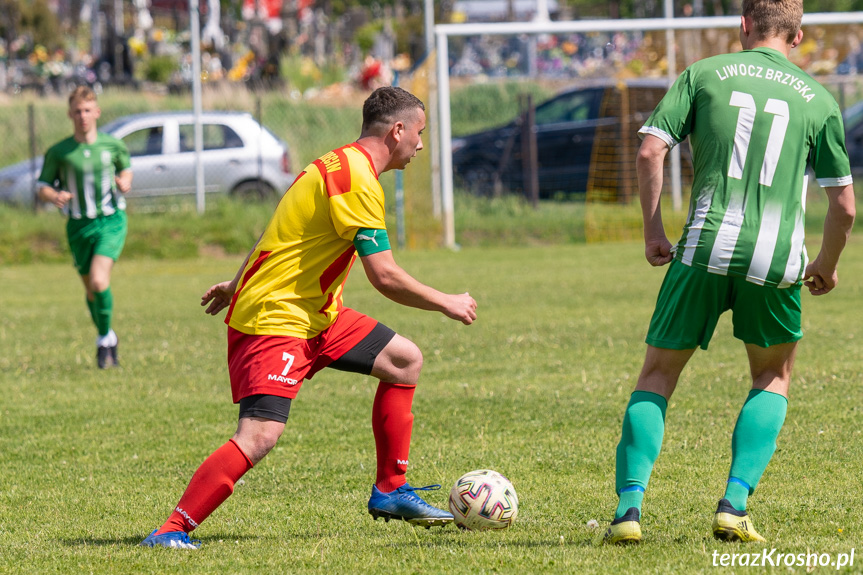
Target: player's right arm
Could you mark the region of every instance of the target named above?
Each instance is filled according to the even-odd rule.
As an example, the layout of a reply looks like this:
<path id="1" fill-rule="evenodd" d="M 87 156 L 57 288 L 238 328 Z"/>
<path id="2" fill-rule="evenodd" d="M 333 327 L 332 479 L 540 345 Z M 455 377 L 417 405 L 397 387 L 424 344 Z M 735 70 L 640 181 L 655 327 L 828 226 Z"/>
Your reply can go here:
<path id="1" fill-rule="evenodd" d="M 425 285 L 418 281 L 396 264 L 391 249 L 360 257 L 368 279 L 380 293 L 395 302 L 407 306 L 430 311 L 438 311 L 450 318 L 469 326 L 476 318 L 476 302 L 468 293 L 458 294 L 447 294 Z"/>
<path id="2" fill-rule="evenodd" d="M 130 191 L 133 178 L 133 173 L 131 167 L 131 161 L 130 154 L 126 145 L 122 140 L 116 139 L 116 148 L 114 152 L 114 163 L 116 175 L 115 182 L 117 188 L 123 195 Z"/>
<path id="3" fill-rule="evenodd" d="M 229 307 L 234 294 L 235 294 L 243 273 L 252 255 L 260 242 L 261 236 L 247 255 L 237 272 L 232 280 L 221 282 L 210 287 L 201 298 L 201 306 L 209 305 L 204 312 L 210 315 L 216 315 L 227 307 Z"/>
<path id="4" fill-rule="evenodd" d="M 644 226 L 645 254 L 647 261 L 654 266 L 660 266 L 668 264 L 673 259 L 672 245 L 667 238 L 663 225 L 660 202 L 663 179 L 663 170 L 664 160 L 669 149 L 665 141 L 658 137 L 651 134 L 646 134 L 639 149 L 636 160 L 636 166 L 640 199 L 642 209 Z"/>
<path id="5" fill-rule="evenodd" d="M 60 209 L 63 209 L 73 196 L 70 192 L 56 189 L 50 186 L 42 185 L 38 191 L 38 197 L 43 202 L 51 203 Z"/>
<path id="6" fill-rule="evenodd" d="M 52 185 L 56 180 L 59 169 L 59 162 L 50 148 L 45 156 L 42 170 L 39 177 L 38 184 L 37 195 L 40 201 L 50 203 L 62 210 L 73 196 L 70 192 L 56 189 Z"/>
<path id="7" fill-rule="evenodd" d="M 840 255 L 846 244 L 854 222 L 856 210 L 853 185 L 849 184 L 845 186 L 829 187 L 825 188 L 829 203 L 827 214 L 825 218 L 821 250 L 817 256 L 806 268 L 804 276 L 804 283 L 812 295 L 822 295 L 831 291 L 838 283 L 837 265 Z"/>

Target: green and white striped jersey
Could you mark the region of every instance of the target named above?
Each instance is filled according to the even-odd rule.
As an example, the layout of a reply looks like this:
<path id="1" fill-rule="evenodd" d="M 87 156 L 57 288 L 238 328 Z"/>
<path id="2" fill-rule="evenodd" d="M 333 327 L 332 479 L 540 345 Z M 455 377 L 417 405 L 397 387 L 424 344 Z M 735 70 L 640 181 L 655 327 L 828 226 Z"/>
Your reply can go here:
<path id="1" fill-rule="evenodd" d="M 829 92 L 775 49 L 761 48 L 707 58 L 687 67 L 638 133 L 657 136 L 673 147 L 689 135 L 694 163 L 694 178 L 688 218 L 674 256 L 683 263 L 718 274 L 742 277 L 756 284 L 783 287 L 798 285 L 808 262 L 804 244 L 804 215 L 807 186 L 807 163 L 811 166 L 821 187 L 842 186 L 852 183 L 840 109 Z"/>
<path id="2" fill-rule="evenodd" d="M 68 206 L 69 216 L 73 219 L 94 219 L 98 217 L 107 216 L 125 208 L 125 199 L 116 191 L 115 175 L 131 166 L 130 155 L 124 142 L 108 134 L 98 133 L 94 144 L 81 143 L 70 137 L 54 145 L 46 152 L 43 166 L 39 179 L 39 185 L 45 185 L 70 192 L 74 195 Z"/>

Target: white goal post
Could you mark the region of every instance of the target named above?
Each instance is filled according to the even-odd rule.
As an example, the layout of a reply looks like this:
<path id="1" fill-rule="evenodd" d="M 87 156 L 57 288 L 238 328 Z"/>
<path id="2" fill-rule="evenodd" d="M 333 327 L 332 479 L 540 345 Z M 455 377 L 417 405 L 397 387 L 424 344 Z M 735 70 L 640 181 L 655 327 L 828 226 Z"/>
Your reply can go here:
<path id="1" fill-rule="evenodd" d="M 676 18 L 516 22 L 494 23 L 441 24 L 434 27 L 436 45 L 439 139 L 441 217 L 443 222 L 444 246 L 451 248 L 456 248 L 454 217 L 451 116 L 448 41 L 450 37 L 463 36 L 492 35 L 508 36 L 589 32 L 640 32 L 664 30 L 671 34 L 676 30 L 735 28 L 741 24 L 739 16 Z M 863 24 L 863 12 L 803 14 L 802 26 L 836 24 Z M 676 72 L 670 66 L 669 73 L 676 79 Z"/>

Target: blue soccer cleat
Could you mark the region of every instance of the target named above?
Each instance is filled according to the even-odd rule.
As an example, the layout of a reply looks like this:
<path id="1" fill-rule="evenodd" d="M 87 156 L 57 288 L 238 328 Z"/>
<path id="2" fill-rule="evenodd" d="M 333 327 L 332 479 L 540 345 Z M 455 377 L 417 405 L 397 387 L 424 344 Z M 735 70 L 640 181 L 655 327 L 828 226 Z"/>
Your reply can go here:
<path id="1" fill-rule="evenodd" d="M 444 526 L 453 521 L 454 517 L 451 513 L 431 506 L 418 496 L 415 491 L 440 489 L 441 485 L 434 485 L 422 487 L 412 487 L 406 483 L 392 492 L 383 493 L 374 485 L 368 504 L 368 511 L 376 521 L 381 516 L 387 523 L 390 519 L 403 520 L 411 524 L 429 528 L 433 526 Z"/>
<path id="2" fill-rule="evenodd" d="M 163 547 L 181 549 L 198 549 L 201 545 L 201 540 L 191 540 L 186 532 L 181 531 L 167 532 L 159 535 L 155 535 L 156 529 L 140 543 L 140 546 L 151 547 L 161 546 Z"/>

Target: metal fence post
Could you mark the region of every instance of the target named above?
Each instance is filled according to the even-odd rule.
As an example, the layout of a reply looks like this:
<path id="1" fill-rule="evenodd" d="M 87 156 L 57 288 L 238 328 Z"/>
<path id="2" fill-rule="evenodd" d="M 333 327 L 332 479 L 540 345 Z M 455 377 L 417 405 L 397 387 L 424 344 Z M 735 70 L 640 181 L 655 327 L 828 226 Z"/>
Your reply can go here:
<path id="1" fill-rule="evenodd" d="M 38 210 L 39 204 L 36 188 L 36 178 L 39 177 L 35 175 L 36 169 L 36 155 L 35 124 L 35 114 L 34 105 L 32 102 L 28 104 L 28 134 L 30 154 L 30 158 L 31 190 L 34 212 Z"/>
<path id="2" fill-rule="evenodd" d="M 524 107 L 521 126 L 522 170 L 523 183 L 525 195 L 535 210 L 538 206 L 539 196 L 538 171 L 538 156 L 535 125 L 535 109 L 533 105 L 533 99 L 531 94 L 525 94 L 521 100 Z"/>
<path id="3" fill-rule="evenodd" d="M 259 127 L 258 156 L 257 172 L 258 178 L 257 186 L 259 195 L 263 196 L 264 192 L 263 175 L 263 152 L 262 148 L 263 144 L 263 132 L 264 130 L 262 118 L 262 99 L 260 94 L 256 94 L 255 102 L 256 114 Z"/>
<path id="4" fill-rule="evenodd" d="M 395 170 L 395 203 L 396 213 L 397 235 L 397 244 L 400 249 L 404 249 L 406 242 L 404 189 L 403 170 Z M 392 85 L 396 87 L 399 86 L 399 72 L 395 70 Z"/>

